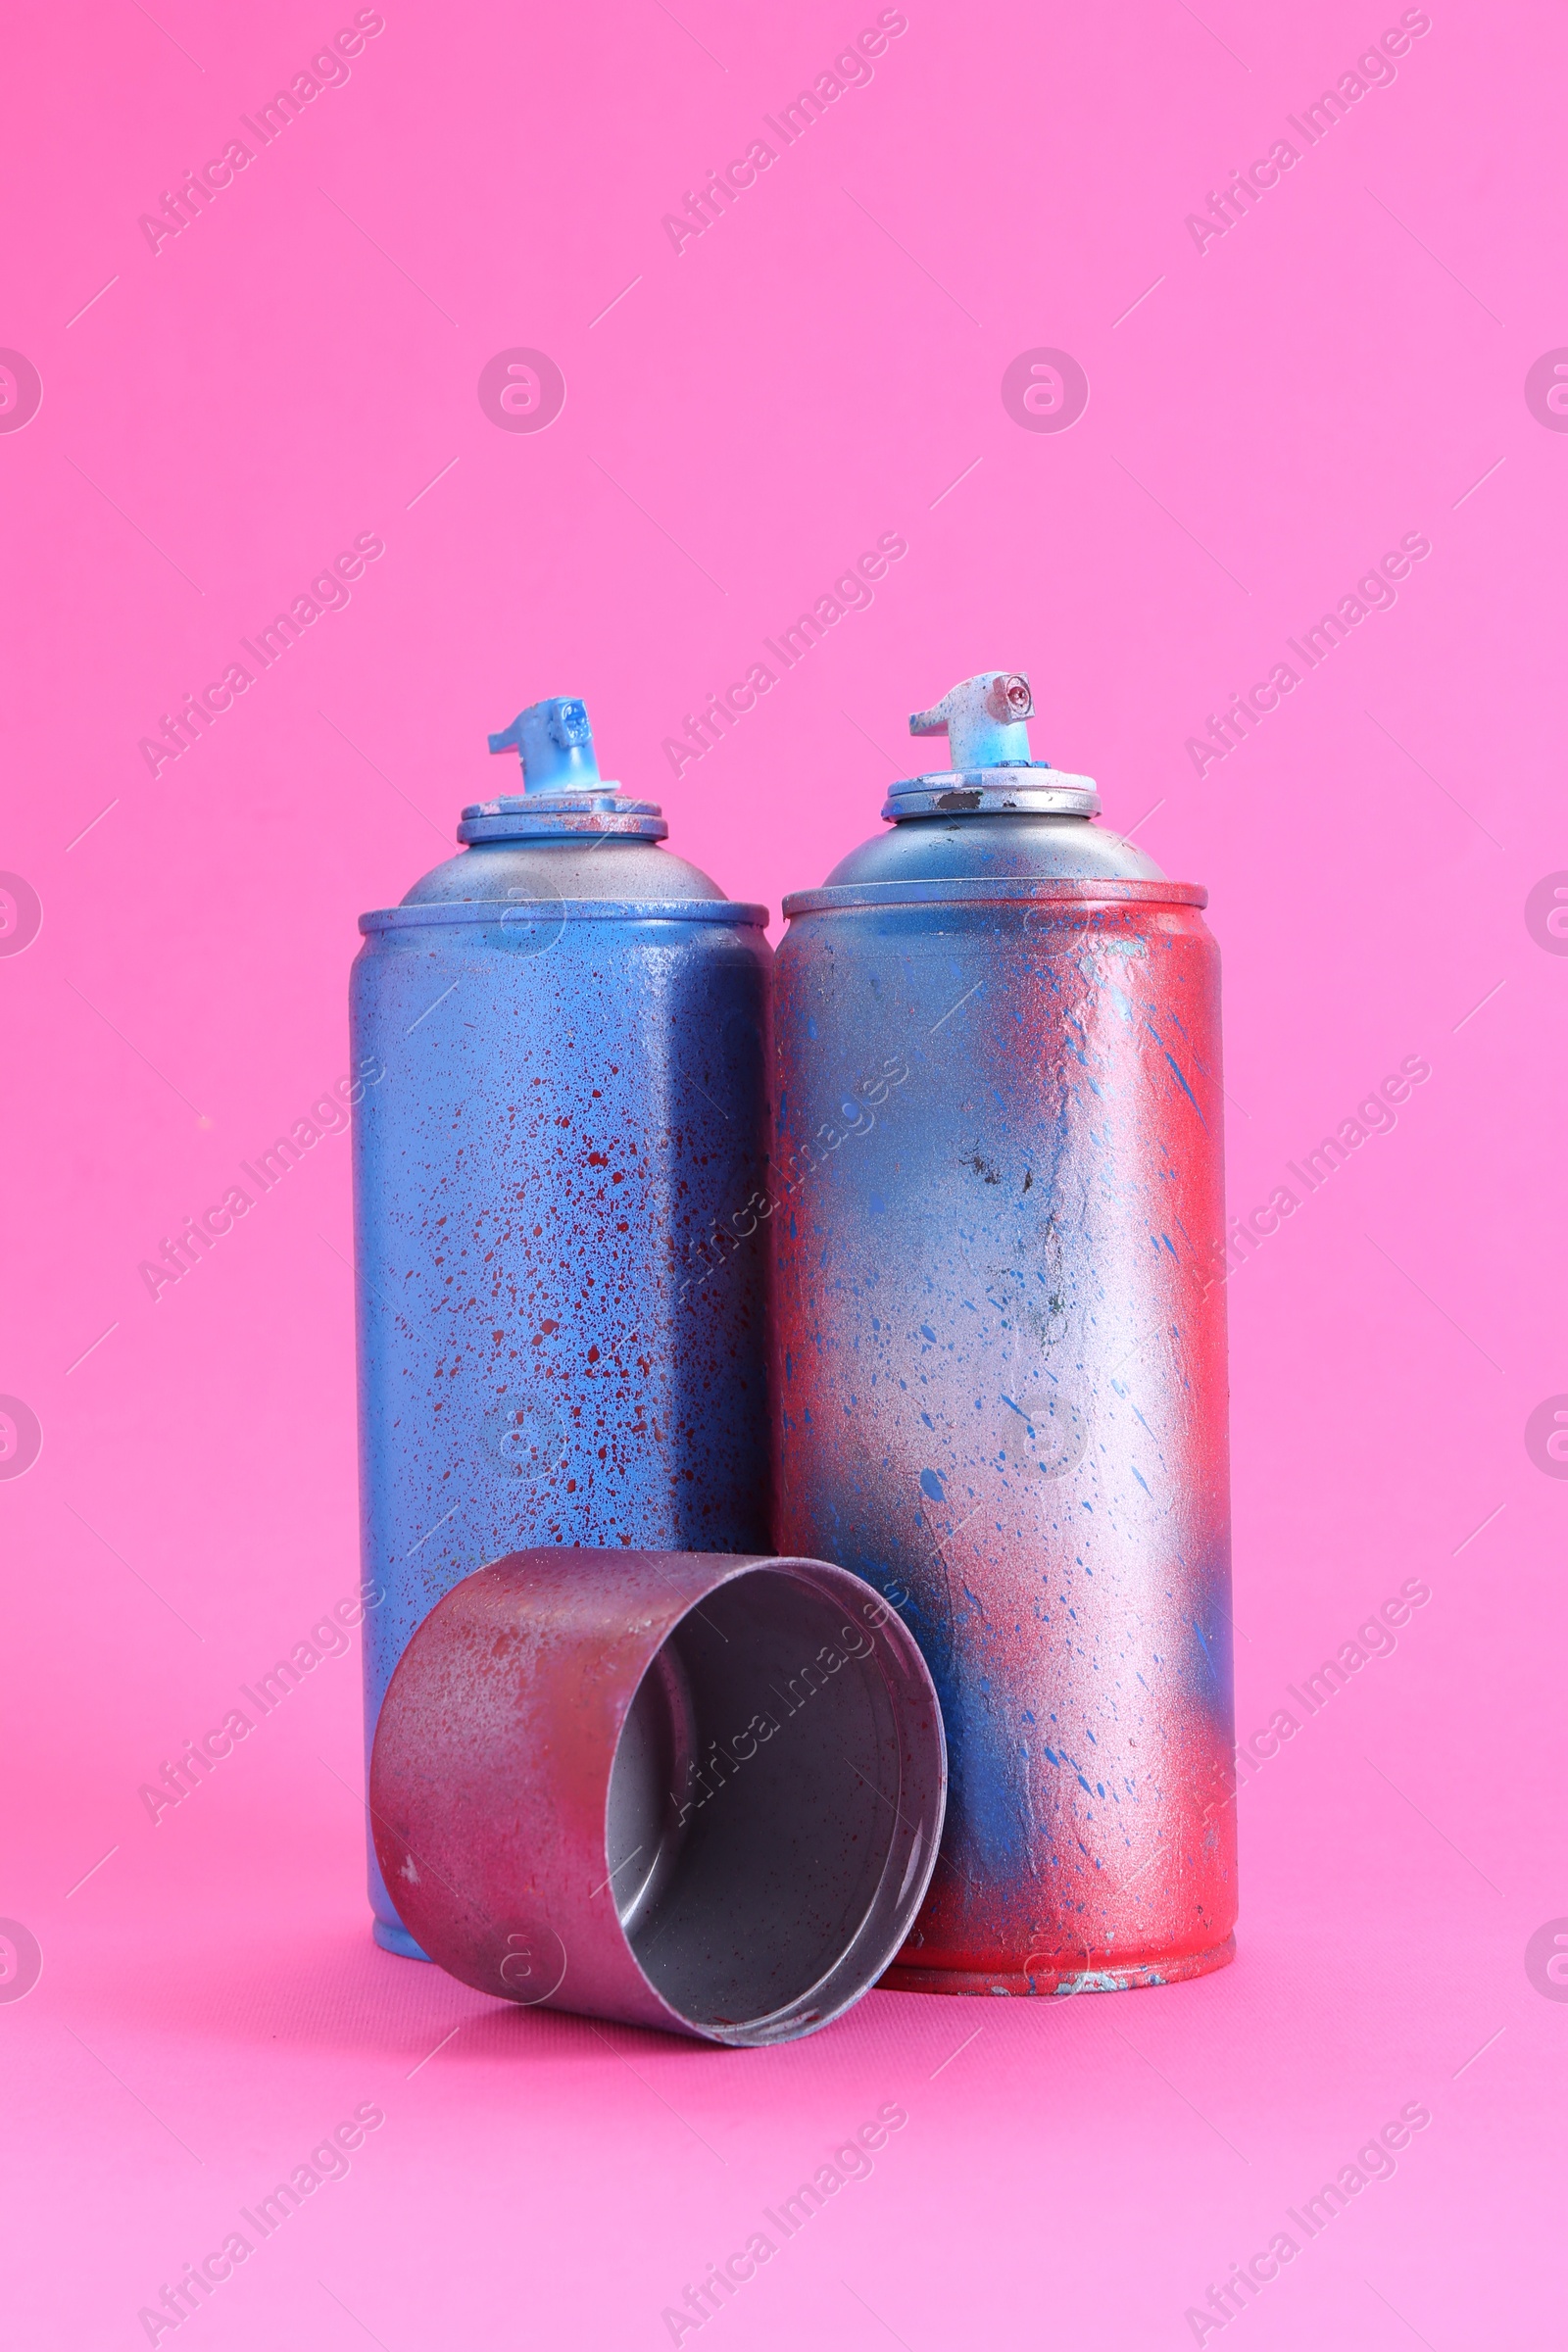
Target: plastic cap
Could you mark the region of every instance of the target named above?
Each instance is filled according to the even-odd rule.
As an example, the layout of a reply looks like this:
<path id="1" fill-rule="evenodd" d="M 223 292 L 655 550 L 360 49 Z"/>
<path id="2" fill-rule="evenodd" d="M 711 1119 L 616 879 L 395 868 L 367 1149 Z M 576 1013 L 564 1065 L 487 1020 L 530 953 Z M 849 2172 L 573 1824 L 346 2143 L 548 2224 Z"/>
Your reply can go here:
<path id="1" fill-rule="evenodd" d="M 487 736 L 492 756 L 515 748 L 518 752 L 525 793 L 592 789 L 601 781 L 586 706 L 580 698 L 559 697 L 538 702 L 522 710 L 504 731 Z"/>
<path id="2" fill-rule="evenodd" d="M 956 685 L 934 707 L 910 715 L 909 729 L 912 736 L 948 735 L 951 768 L 958 772 L 1009 766 L 1045 765 L 1032 760 L 1026 722 L 1034 708 L 1029 680 L 1019 673 L 986 672 Z"/>

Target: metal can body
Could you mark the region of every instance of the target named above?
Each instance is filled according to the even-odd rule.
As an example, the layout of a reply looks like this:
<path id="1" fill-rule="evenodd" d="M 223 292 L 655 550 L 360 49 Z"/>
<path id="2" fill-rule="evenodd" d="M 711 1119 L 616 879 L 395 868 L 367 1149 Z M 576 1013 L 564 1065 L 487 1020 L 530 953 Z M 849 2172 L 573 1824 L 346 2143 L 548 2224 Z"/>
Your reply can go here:
<path id="1" fill-rule="evenodd" d="M 760 1551 L 768 1540 L 763 1257 L 756 1241 L 736 1253 L 722 1282 L 692 1283 L 693 1248 L 741 1211 L 762 1180 L 767 955 L 759 909 L 698 902 L 672 908 L 577 903 L 518 925 L 492 906 L 408 907 L 374 918 L 353 974 L 352 1026 L 356 1066 L 383 1071 L 359 1103 L 355 1145 L 364 1577 L 380 1599 L 366 1617 L 367 1752 L 388 1679 L 416 1626 L 455 1583 L 508 1550 L 552 1543 L 680 1550 Z M 379 1885 L 374 1906 L 396 1948 L 404 1933 Z"/>
<path id="2" fill-rule="evenodd" d="M 770 963 L 763 908 L 694 896 L 658 902 L 550 897 L 530 878 L 525 899 L 414 902 L 368 916 L 351 985 L 352 1048 L 366 1086 L 356 1108 L 355 1174 L 367 1752 L 389 1679 L 413 1631 L 447 1591 L 485 1563 L 523 1546 L 561 1544 L 710 1551 L 764 1552 L 768 1540 L 764 1243 L 756 1234 L 766 1149 L 766 1048 Z M 376 1939 L 395 1951 L 416 1952 L 381 1883 L 371 1854 Z M 698 1280 L 720 1229 L 731 1249 L 723 1282 Z M 591 868 L 612 882 L 615 852 Z"/>
<path id="3" fill-rule="evenodd" d="M 371 1767 L 371 1807 L 378 1856 L 407 1927 L 432 1958 L 481 1992 L 756 2047 L 819 2030 L 868 1990 L 904 1940 L 922 1900 L 940 1838 L 945 1782 L 941 1712 L 918 1647 L 893 1613 L 858 1579 L 827 1563 L 703 1553 L 558 1547 L 521 1552 L 465 1579 L 430 1612 L 406 1648 L 382 1707 Z"/>
<path id="4" fill-rule="evenodd" d="M 1217 949 L 1200 914 L 1205 893 L 1152 878 L 1020 876 L 830 887 L 794 898 L 776 971 L 778 1146 L 789 1206 L 776 1216 L 776 1543 L 855 1569 L 896 1605 L 920 1643 L 944 1705 L 952 1776 L 943 1854 L 911 1940 L 884 1982 L 910 1989 L 1040 1993 L 1158 1983 L 1202 1973 L 1231 1956 L 1235 1901 L 1224 1297 L 1211 1252 L 1223 1229 Z"/>

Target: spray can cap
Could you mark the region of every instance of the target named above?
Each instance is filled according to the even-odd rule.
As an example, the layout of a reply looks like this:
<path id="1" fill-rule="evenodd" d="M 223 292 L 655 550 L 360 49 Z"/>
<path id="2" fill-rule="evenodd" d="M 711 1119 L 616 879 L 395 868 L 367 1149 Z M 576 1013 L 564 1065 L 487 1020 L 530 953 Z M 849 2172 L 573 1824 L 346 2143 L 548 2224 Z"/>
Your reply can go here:
<path id="1" fill-rule="evenodd" d="M 577 697 L 552 697 L 523 709 L 505 730 L 487 735 L 489 750 L 494 756 L 515 748 L 521 764 L 523 791 L 466 806 L 457 838 L 466 845 L 544 839 L 565 834 L 616 835 L 651 841 L 665 839 L 668 828 L 658 804 L 630 797 L 613 780 L 602 779 L 585 704 Z"/>
<path id="2" fill-rule="evenodd" d="M 948 735 L 952 770 L 958 772 L 1009 766 L 1046 765 L 1032 760 L 1026 722 L 1034 709 L 1029 680 L 1020 673 L 983 672 L 955 686 L 932 708 L 909 716 L 909 732 L 915 736 Z"/>
<path id="3" fill-rule="evenodd" d="M 1093 817 L 1102 807 L 1093 779 L 1056 770 L 1031 755 L 1027 723 L 1034 708 L 1029 678 L 1018 672 L 986 671 L 958 683 L 931 708 L 911 714 L 908 725 L 912 736 L 947 736 L 949 749 L 949 769 L 894 783 L 882 810 L 885 819 L 895 822 L 935 815 L 1042 814 Z"/>
<path id="4" fill-rule="evenodd" d="M 525 793 L 591 790 L 601 781 L 586 706 L 580 698 L 553 697 L 525 708 L 503 731 L 487 736 L 492 756 L 515 748 L 518 752 Z"/>

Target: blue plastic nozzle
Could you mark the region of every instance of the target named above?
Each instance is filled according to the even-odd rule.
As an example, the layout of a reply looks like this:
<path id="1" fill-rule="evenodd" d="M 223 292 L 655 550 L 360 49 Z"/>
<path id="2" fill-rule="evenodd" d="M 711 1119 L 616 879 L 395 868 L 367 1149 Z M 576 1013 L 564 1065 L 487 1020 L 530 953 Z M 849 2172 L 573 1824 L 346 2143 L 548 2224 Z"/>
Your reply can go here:
<path id="1" fill-rule="evenodd" d="M 909 725 L 911 736 L 948 734 L 952 770 L 968 771 L 995 767 L 1047 764 L 1032 760 L 1027 725 L 1033 707 L 1029 680 L 1020 674 L 990 672 L 975 676 L 951 689 L 936 706 L 910 716 Z"/>
<path id="2" fill-rule="evenodd" d="M 559 697 L 538 702 L 522 710 L 504 731 L 488 734 L 488 745 L 492 756 L 515 747 L 518 752 L 525 792 L 592 789 L 601 783 L 589 718 L 582 699 Z"/>

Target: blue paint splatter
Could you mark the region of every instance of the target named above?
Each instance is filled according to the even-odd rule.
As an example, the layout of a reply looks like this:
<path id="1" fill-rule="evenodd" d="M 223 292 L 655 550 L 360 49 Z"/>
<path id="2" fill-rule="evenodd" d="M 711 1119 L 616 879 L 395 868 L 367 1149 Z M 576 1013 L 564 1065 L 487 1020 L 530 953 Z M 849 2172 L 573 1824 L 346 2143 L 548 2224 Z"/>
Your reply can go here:
<path id="1" fill-rule="evenodd" d="M 1187 1096 L 1202 1124 L 1206 1125 L 1191 1089 L 1176 1060 L 1167 1049 L 1163 1049 L 1165 1058 L 1183 1091 Z"/>

